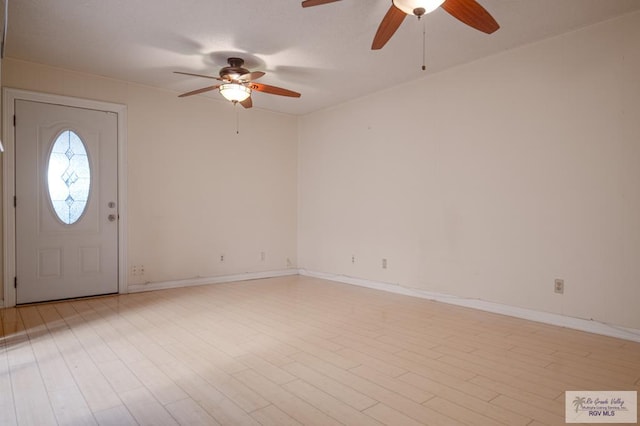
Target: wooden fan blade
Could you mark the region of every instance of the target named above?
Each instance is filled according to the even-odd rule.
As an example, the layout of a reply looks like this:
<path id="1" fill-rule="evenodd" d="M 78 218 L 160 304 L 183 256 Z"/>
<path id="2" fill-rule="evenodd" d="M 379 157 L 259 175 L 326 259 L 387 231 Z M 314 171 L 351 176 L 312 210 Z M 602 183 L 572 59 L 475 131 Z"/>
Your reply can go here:
<path id="1" fill-rule="evenodd" d="M 374 38 L 372 45 L 372 50 L 377 50 L 382 48 L 389 40 L 397 30 L 404 20 L 407 15 L 401 10 L 392 4 L 379 26 Z"/>
<path id="2" fill-rule="evenodd" d="M 199 77 L 205 78 L 218 80 L 220 81 L 224 81 L 224 80 L 218 77 L 205 75 L 190 73 L 186 72 L 174 71 L 174 73 L 183 75 Z"/>
<path id="3" fill-rule="evenodd" d="M 238 81 L 252 81 L 257 79 L 265 75 L 265 73 L 261 71 L 254 71 L 256 72 L 252 72 L 241 75 L 238 79 Z"/>
<path id="4" fill-rule="evenodd" d="M 239 103 L 245 108 L 251 108 L 252 106 L 252 98 L 249 96 L 248 98 L 241 102 Z"/>
<path id="5" fill-rule="evenodd" d="M 446 0 L 441 7 L 451 15 L 462 22 L 484 33 L 490 34 L 501 28 L 495 20 L 481 5 L 474 0 Z"/>
<path id="6" fill-rule="evenodd" d="M 255 83 L 251 82 L 248 86 L 251 90 L 254 90 L 270 94 L 292 97 L 300 97 L 301 94 L 293 91 L 277 87 L 259 83 Z"/>
<path id="7" fill-rule="evenodd" d="M 321 5 L 330 3 L 335 2 L 341 0 L 306 0 L 302 2 L 302 7 L 304 8 L 308 7 Z"/>
<path id="8" fill-rule="evenodd" d="M 221 86 L 217 85 L 214 85 L 216 86 L 211 86 L 199 89 L 189 92 L 179 95 L 179 97 L 185 97 L 194 95 L 217 89 Z"/>

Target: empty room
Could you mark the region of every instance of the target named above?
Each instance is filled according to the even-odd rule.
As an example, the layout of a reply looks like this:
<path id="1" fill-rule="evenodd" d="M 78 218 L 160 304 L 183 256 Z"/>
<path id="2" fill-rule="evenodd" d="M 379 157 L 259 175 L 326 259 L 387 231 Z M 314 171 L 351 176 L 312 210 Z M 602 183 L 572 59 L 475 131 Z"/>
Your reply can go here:
<path id="1" fill-rule="evenodd" d="M 2 261 L 0 268 L 0 425 L 488 425 L 637 424 L 640 371 L 640 0 L 290 0 L 187 1 L 3 0 L 0 50 Z"/>

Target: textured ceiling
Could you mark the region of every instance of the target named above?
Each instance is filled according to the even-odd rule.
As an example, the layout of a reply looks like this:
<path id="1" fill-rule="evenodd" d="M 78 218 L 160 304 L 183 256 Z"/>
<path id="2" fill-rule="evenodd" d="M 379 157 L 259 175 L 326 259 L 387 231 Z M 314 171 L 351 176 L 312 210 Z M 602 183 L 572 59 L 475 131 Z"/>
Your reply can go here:
<path id="1" fill-rule="evenodd" d="M 305 114 L 402 83 L 422 78 L 429 73 L 435 72 L 640 9 L 640 0 L 478 0 L 502 26 L 492 35 L 483 34 L 464 25 L 440 9 L 425 17 L 427 71 L 421 71 L 423 23 L 412 17 L 406 19 L 396 34 L 381 51 L 370 51 L 370 45 L 379 23 L 389 7 L 390 0 L 346 0 L 321 6 L 302 9 L 299 0 L 237 0 L 231 1 L 197 0 L 9 0 L 9 18 L 5 56 L 143 84 L 182 93 L 212 84 L 212 80 L 176 75 L 172 70 L 215 75 L 230 55 L 245 58 L 245 68 L 267 72 L 260 82 L 302 92 L 299 99 L 257 93 L 253 97 L 254 107 L 291 114 Z M 218 91 L 202 95 L 221 98 Z"/>

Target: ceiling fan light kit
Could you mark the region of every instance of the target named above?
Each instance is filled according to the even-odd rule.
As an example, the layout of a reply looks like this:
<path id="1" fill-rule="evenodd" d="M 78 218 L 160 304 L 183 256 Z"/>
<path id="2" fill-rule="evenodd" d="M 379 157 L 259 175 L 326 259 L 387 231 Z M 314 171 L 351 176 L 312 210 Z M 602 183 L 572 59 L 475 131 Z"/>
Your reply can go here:
<path id="1" fill-rule="evenodd" d="M 251 94 L 251 89 L 241 84 L 235 83 L 226 83 L 219 86 L 219 92 L 228 100 L 232 102 L 241 102 L 247 99 Z"/>
<path id="2" fill-rule="evenodd" d="M 401 10 L 408 15 L 414 15 L 420 17 L 425 14 L 430 13 L 434 11 L 443 4 L 445 0 L 392 0 L 394 6 Z"/>

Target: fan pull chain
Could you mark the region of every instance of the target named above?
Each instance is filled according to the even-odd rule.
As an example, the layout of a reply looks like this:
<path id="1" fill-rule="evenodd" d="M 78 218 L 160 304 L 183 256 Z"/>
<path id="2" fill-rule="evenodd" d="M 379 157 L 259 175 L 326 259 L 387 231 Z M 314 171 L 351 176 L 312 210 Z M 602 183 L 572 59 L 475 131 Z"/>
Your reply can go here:
<path id="1" fill-rule="evenodd" d="M 422 56 L 422 71 L 426 70 L 426 19 L 423 20 L 423 49 Z"/>
<path id="2" fill-rule="evenodd" d="M 233 101 L 236 118 L 236 134 L 239 134 L 239 110 L 237 106 L 238 102 L 237 101 Z"/>

